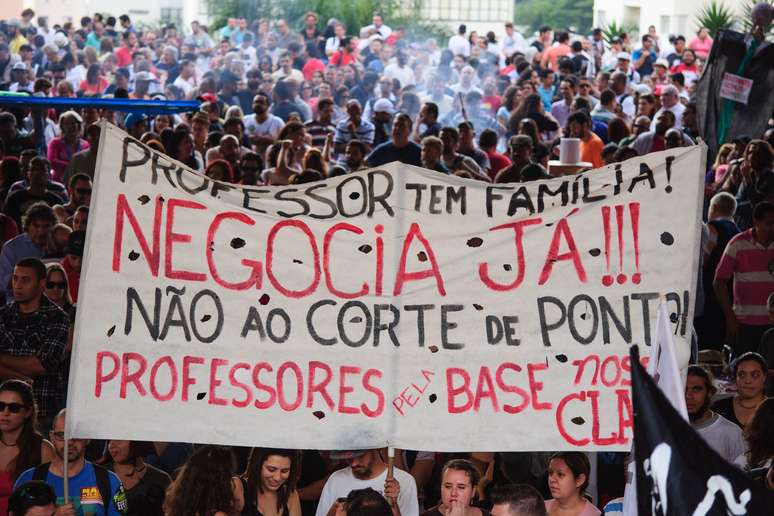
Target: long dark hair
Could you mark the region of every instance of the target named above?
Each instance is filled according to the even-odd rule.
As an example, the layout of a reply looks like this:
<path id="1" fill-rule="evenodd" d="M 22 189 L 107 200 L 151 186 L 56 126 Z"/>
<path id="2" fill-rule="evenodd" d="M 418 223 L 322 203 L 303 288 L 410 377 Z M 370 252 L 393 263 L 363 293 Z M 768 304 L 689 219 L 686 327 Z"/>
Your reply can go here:
<path id="1" fill-rule="evenodd" d="M 247 483 L 247 490 L 244 497 L 253 497 L 259 492 L 263 492 L 261 481 L 261 472 L 263 464 L 270 456 L 281 456 L 289 459 L 291 463 L 289 476 L 279 489 L 277 495 L 277 510 L 280 511 L 286 504 L 290 496 L 296 488 L 301 471 L 301 455 L 298 450 L 267 448 L 255 448 L 251 451 L 243 477 Z"/>
<path id="2" fill-rule="evenodd" d="M 774 398 L 770 398 L 765 400 L 761 403 L 751 421 L 745 431 L 745 436 L 749 449 L 746 454 L 747 460 L 747 468 L 751 469 L 762 467 L 766 461 L 774 456 Z"/>
<path id="3" fill-rule="evenodd" d="M 11 379 L 0 384 L 0 392 L 14 392 L 21 398 L 23 406 L 31 410 L 30 416 L 24 420 L 23 427 L 17 442 L 19 453 L 9 464 L 9 469 L 12 469 L 14 481 L 24 471 L 39 464 L 41 460 L 41 446 L 43 439 L 38 430 L 37 410 L 31 385 L 21 380 Z"/>
<path id="4" fill-rule="evenodd" d="M 224 446 L 204 445 L 197 449 L 180 470 L 177 477 L 168 488 L 165 501 L 165 514 L 177 516 L 211 516 L 219 511 L 229 514 L 233 514 L 235 510 L 235 503 L 232 486 L 232 479 L 235 473 L 234 458 L 230 449 Z"/>

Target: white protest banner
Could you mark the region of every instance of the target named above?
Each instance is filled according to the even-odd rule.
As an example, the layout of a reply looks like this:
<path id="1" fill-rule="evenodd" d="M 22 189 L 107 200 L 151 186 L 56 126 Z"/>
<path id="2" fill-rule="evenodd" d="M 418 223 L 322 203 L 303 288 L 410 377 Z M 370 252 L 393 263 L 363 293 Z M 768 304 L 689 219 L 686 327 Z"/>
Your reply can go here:
<path id="1" fill-rule="evenodd" d="M 727 99 L 747 105 L 749 95 L 752 89 L 753 83 L 751 79 L 742 77 L 731 73 L 724 73 L 720 89 L 719 96 L 722 98 Z"/>
<path id="2" fill-rule="evenodd" d="M 66 422 L 74 437 L 156 440 L 344 450 L 387 445 L 422 450 L 627 450 L 631 444 L 630 344 L 650 345 L 661 296 L 668 304 L 680 360 L 687 362 L 699 250 L 704 148 L 677 148 L 572 177 L 524 184 L 486 184 L 399 164 L 304 185 L 247 188 L 214 182 L 148 149 L 112 126 L 103 127 L 79 301 Z"/>

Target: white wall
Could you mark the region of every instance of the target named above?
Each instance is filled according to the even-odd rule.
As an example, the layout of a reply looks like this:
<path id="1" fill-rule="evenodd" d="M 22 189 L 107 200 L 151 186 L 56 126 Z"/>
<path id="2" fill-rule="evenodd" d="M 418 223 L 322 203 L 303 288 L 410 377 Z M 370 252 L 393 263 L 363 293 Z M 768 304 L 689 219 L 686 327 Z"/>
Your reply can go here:
<path id="1" fill-rule="evenodd" d="M 709 0 L 626 0 L 622 1 L 610 0 L 594 0 L 594 26 L 603 26 L 614 20 L 620 23 L 627 23 L 637 20 L 636 13 L 639 12 L 638 22 L 639 34 L 645 33 L 649 25 L 654 25 L 658 33 L 664 36 L 682 34 L 689 40 L 694 36 L 698 28 L 696 24 L 696 16 L 701 8 L 709 4 Z M 742 10 L 742 2 L 738 0 L 725 0 L 724 5 L 739 14 Z"/>

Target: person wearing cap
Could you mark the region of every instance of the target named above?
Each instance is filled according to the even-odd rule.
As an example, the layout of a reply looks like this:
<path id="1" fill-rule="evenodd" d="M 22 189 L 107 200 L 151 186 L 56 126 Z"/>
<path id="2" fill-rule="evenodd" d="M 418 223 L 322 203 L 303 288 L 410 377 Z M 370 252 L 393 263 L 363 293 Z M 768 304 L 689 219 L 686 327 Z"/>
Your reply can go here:
<path id="1" fill-rule="evenodd" d="M 129 134 L 131 136 L 139 140 L 146 131 L 147 129 L 147 118 L 142 113 L 129 113 L 124 120 L 124 128 Z"/>
<path id="2" fill-rule="evenodd" d="M 391 134 L 391 140 L 387 141 L 376 147 L 366 159 L 366 161 L 369 167 L 378 167 L 394 161 L 399 161 L 403 163 L 420 167 L 422 166 L 421 155 L 421 146 L 411 140 L 412 122 L 409 116 L 404 113 L 397 113 L 393 118 Z"/>
<path id="3" fill-rule="evenodd" d="M 65 256 L 62 260 L 62 266 L 67 276 L 70 296 L 73 303 L 77 304 L 77 299 L 81 274 L 82 262 L 85 246 L 86 231 L 74 231 L 70 233 L 65 250 Z"/>
<path id="4" fill-rule="evenodd" d="M 642 78 L 650 75 L 653 73 L 653 68 L 658 56 L 656 51 L 653 47 L 653 40 L 650 35 L 647 34 L 642 36 L 641 40 L 642 44 L 641 48 L 635 50 L 632 55 L 633 65 L 635 69 Z"/>
<path id="5" fill-rule="evenodd" d="M 373 144 L 376 147 L 390 140 L 393 117 L 395 110 L 392 103 L 388 99 L 382 98 L 377 100 L 373 103 L 371 121 L 375 127 L 374 140 Z"/>
<path id="6" fill-rule="evenodd" d="M 631 55 L 627 52 L 623 51 L 618 53 L 616 66 L 613 72 L 614 73 L 619 71 L 625 74 L 629 83 L 634 84 L 639 83 L 641 78 L 639 72 L 631 66 Z"/>
<path id="7" fill-rule="evenodd" d="M 339 470 L 330 475 L 323 488 L 317 508 L 316 516 L 325 516 L 331 513 L 331 509 L 335 509 L 337 501 L 341 498 L 346 498 L 350 491 L 369 488 L 373 489 L 392 502 L 392 516 L 418 516 L 419 511 L 416 484 L 414 478 L 408 473 L 398 468 L 393 468 L 393 478 L 388 478 L 388 468 L 381 456 L 379 450 L 354 450 L 348 451 L 331 452 L 331 459 L 346 460 L 348 467 Z"/>
<path id="8" fill-rule="evenodd" d="M 660 94 L 660 87 L 670 83 L 668 71 L 669 67 L 668 61 L 664 58 L 660 58 L 655 61 L 654 66 L 654 72 L 651 76 L 656 92 Z"/>
<path id="9" fill-rule="evenodd" d="M 151 83 L 156 81 L 155 77 L 151 72 L 142 70 L 136 73 L 134 77 L 134 86 L 132 91 L 129 96 L 132 99 L 140 99 L 147 100 L 150 89 Z"/>
<path id="10" fill-rule="evenodd" d="M 73 155 L 86 149 L 89 147 L 89 142 L 81 137 L 82 119 L 77 112 L 70 110 L 61 114 L 59 118 L 59 124 L 61 131 L 61 135 L 52 139 L 48 147 L 47 155 L 53 169 L 52 178 L 58 182 L 62 182 L 65 171 Z"/>
<path id="11" fill-rule="evenodd" d="M 16 62 L 11 69 L 11 73 L 12 81 L 8 89 L 10 92 L 27 92 L 32 93 L 33 89 L 33 84 L 30 79 L 30 72 L 26 64 L 22 62 Z"/>

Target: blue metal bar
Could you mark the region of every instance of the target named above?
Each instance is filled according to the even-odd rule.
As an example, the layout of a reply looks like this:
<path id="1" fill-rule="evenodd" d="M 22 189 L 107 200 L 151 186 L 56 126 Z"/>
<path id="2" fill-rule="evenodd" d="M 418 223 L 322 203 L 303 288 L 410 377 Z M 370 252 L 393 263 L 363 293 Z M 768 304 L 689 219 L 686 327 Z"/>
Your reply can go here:
<path id="1" fill-rule="evenodd" d="M 199 111 L 200 101 L 196 100 L 184 101 L 140 100 L 135 99 L 93 98 L 45 97 L 0 94 L 0 106 L 15 106 L 46 109 L 50 108 L 63 109 L 92 107 L 98 109 L 106 109 L 129 113 L 141 113 L 147 115 L 169 114 L 181 112 Z"/>

